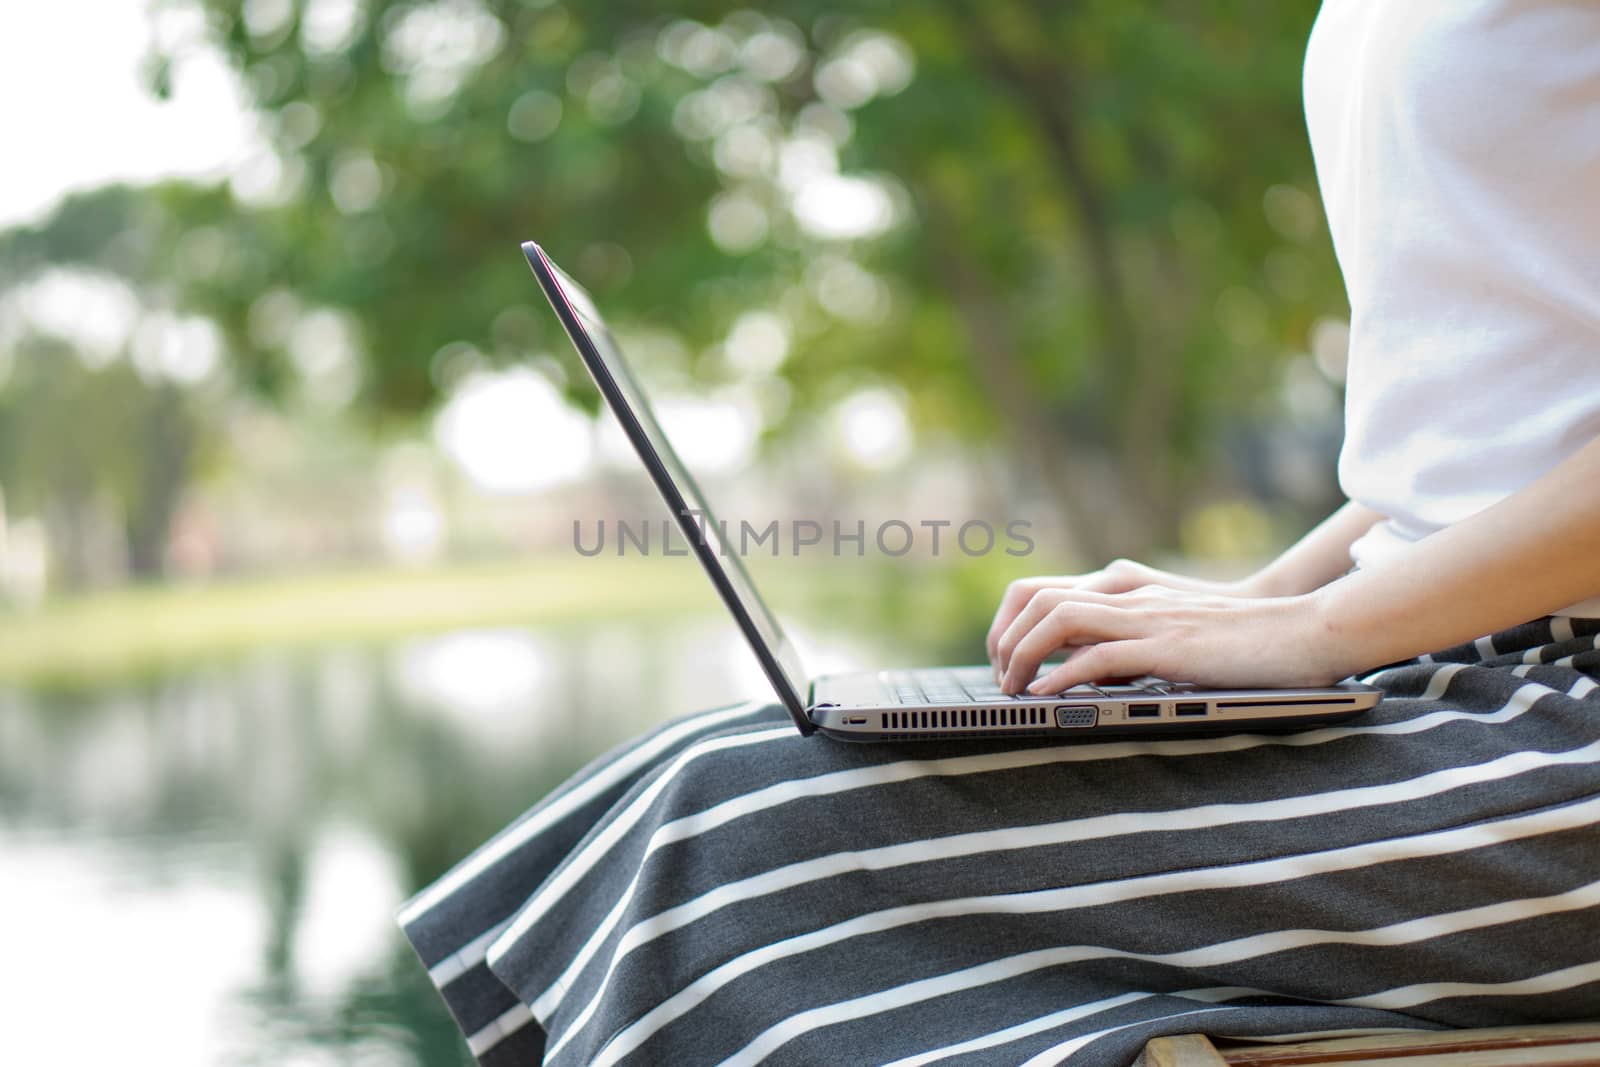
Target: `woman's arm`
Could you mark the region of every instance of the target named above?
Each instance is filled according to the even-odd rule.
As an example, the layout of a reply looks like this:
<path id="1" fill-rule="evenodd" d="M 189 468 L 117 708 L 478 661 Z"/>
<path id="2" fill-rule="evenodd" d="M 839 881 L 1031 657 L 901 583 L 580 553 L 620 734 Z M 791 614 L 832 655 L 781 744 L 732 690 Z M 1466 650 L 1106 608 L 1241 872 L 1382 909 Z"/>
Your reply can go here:
<path id="1" fill-rule="evenodd" d="M 1347 573 L 1351 566 L 1350 546 L 1384 517 L 1378 513 L 1355 502 L 1349 501 L 1273 561 L 1244 582 L 1243 596 L 1292 596 L 1311 592 Z"/>
<path id="2" fill-rule="evenodd" d="M 1067 661 L 1028 687 L 1035 692 L 1051 692 L 1085 682 L 1150 674 L 1214 686 L 1286 686 L 1327 684 L 1365 669 L 1457 644 L 1600 595 L 1600 442 L 1597 438 L 1536 481 L 1489 508 L 1394 554 L 1379 564 L 1300 595 L 1260 598 L 1198 594 L 1155 587 L 1111 595 L 1068 589 L 1044 589 L 1034 595 L 997 641 L 996 662 L 1003 689 L 1016 693 L 1027 687 L 1045 658 L 1061 648 L 1075 649 Z"/>
<path id="3" fill-rule="evenodd" d="M 1346 673 L 1458 644 L 1539 617 L 1600 594 L 1600 441 L 1598 437 L 1539 479 L 1496 504 L 1326 588 L 1317 600 L 1318 634 L 1333 655 L 1330 669 Z"/>

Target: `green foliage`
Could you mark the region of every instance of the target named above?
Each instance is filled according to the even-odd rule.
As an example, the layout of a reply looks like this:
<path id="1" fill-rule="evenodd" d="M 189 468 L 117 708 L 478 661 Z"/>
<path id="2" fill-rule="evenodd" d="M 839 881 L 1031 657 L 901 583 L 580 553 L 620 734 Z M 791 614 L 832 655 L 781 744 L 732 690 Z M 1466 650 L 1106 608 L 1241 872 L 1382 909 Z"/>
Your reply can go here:
<path id="1" fill-rule="evenodd" d="M 831 4 L 783 0 L 761 6 L 541 0 L 161 0 L 202 14 L 211 37 L 242 74 L 279 154 L 281 174 L 226 190 L 168 187 L 142 197 L 121 190 L 77 201 L 46 227 L 0 246 L 0 269 L 66 257 L 132 271 L 222 324 L 241 376 L 270 395 L 292 377 L 263 294 L 289 292 L 299 307 L 336 307 L 358 323 L 365 363 L 361 408 L 380 417 L 423 411 L 467 369 L 547 354 L 565 363 L 574 400 L 594 403 L 515 252 L 519 239 L 536 238 L 591 288 L 616 323 L 670 337 L 638 354 L 709 381 L 731 373 L 719 349 L 740 313 L 775 308 L 794 336 L 782 373 L 791 399 L 778 435 L 862 383 L 891 380 L 904 390 L 924 434 L 1005 447 L 1019 487 L 1037 486 L 1066 512 L 1081 555 L 1091 558 L 1173 542 L 1181 514 L 1214 475 L 1216 431 L 1248 412 L 1316 315 L 1338 310 L 1343 299 L 1320 217 L 1300 110 L 1299 67 L 1316 0 L 965 2 Z M 801 210 L 796 192 L 808 151 L 847 176 L 869 179 L 894 210 L 887 230 L 830 236 Z M 155 81 L 184 55 L 155 56 Z"/>

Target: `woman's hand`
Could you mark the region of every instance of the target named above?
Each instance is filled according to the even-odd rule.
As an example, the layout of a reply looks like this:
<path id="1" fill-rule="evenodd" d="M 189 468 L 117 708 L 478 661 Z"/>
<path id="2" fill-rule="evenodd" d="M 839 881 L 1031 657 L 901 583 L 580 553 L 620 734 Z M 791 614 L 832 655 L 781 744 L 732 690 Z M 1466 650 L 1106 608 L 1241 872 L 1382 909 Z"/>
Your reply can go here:
<path id="1" fill-rule="evenodd" d="M 1265 594 L 1254 588 L 1254 578 L 1232 583 L 1211 581 L 1179 575 L 1129 560 L 1117 560 L 1098 571 L 1072 576 L 1039 576 L 1012 581 L 1003 595 L 987 637 L 987 652 L 998 673 L 998 650 L 1001 637 L 1036 594 L 1048 589 L 1114 594 L 1154 585 L 1173 590 L 1235 596 L 1256 596 Z"/>
<path id="2" fill-rule="evenodd" d="M 1360 667 L 1331 641 L 1321 621 L 1318 594 L 1276 598 L 1246 597 L 1149 585 L 1125 592 L 1105 593 L 1079 587 L 1046 587 L 1035 592 L 997 638 L 994 659 L 999 686 L 1007 693 L 1054 693 L 1080 684 L 1154 675 L 1170 681 L 1187 681 L 1214 688 L 1319 686 L 1334 683 Z M 1035 675 L 1046 657 L 1068 649 L 1068 660 L 1035 680 Z"/>

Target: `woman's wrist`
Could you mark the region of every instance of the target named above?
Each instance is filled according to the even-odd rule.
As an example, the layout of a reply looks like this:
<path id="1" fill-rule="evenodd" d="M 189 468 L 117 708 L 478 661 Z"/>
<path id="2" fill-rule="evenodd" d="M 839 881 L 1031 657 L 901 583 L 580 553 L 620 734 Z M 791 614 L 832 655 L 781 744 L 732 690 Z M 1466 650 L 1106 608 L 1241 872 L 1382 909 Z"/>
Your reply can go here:
<path id="1" fill-rule="evenodd" d="M 1271 598 L 1277 595 L 1272 589 L 1263 572 L 1258 572 L 1232 583 L 1228 591 L 1233 595 L 1249 598 Z"/>
<path id="2" fill-rule="evenodd" d="M 1362 598 L 1372 593 L 1363 591 L 1352 575 L 1329 583 L 1301 596 L 1310 632 L 1307 637 L 1318 648 L 1318 657 L 1330 673 L 1342 679 L 1405 659 L 1427 649 L 1412 648 L 1415 638 L 1404 626 L 1377 626 L 1370 610 L 1363 610 Z"/>
<path id="3" fill-rule="evenodd" d="M 1230 591 L 1237 596 L 1256 598 L 1278 598 L 1303 594 L 1309 590 L 1293 588 L 1269 565 L 1249 576 L 1234 583 Z"/>

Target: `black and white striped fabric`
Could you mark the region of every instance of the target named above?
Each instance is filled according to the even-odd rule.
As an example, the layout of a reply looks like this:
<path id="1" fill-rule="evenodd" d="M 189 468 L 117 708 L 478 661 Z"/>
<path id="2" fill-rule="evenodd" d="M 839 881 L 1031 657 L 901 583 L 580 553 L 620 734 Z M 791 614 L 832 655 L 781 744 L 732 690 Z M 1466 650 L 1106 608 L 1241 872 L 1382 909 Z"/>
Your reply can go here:
<path id="1" fill-rule="evenodd" d="M 1361 719 L 1295 734 L 1045 745 L 951 743 L 855 746 L 799 736 L 781 710 L 752 703 L 680 720 L 600 759 L 409 903 L 399 920 L 482 1064 L 1129 1064 L 1149 1037 L 1184 1032 L 1260 1037 L 1600 1018 L 1600 620 L 1542 620 L 1374 675 L 1388 698 Z"/>

